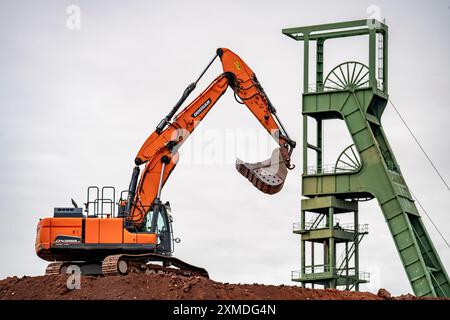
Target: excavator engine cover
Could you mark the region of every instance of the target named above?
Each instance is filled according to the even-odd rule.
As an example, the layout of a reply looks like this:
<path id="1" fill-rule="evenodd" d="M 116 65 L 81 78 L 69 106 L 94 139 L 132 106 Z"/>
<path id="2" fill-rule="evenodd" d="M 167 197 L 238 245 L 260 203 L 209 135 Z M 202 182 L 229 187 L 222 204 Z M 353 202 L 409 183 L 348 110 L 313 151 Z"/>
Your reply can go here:
<path id="1" fill-rule="evenodd" d="M 274 194 L 280 191 L 284 184 L 287 174 L 287 168 L 283 159 L 280 148 L 276 148 L 272 153 L 272 157 L 262 162 L 252 163 L 247 163 L 239 159 L 236 160 L 236 169 L 253 184 L 256 188 L 265 193 L 270 194 Z"/>

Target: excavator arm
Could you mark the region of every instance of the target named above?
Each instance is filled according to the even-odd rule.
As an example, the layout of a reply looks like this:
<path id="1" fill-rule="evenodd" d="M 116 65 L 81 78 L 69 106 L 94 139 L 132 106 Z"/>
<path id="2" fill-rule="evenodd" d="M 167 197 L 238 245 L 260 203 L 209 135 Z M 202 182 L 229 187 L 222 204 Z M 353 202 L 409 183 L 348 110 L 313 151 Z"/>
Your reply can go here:
<path id="1" fill-rule="evenodd" d="M 233 89 L 236 100 L 240 103 L 245 104 L 252 113 L 277 142 L 280 147 L 274 151 L 270 159 L 262 162 L 251 164 L 237 160 L 236 165 L 237 170 L 251 181 L 257 188 L 266 193 L 272 194 L 278 192 L 282 187 L 287 174 L 287 169 L 292 169 L 290 159 L 295 143 L 288 135 L 276 114 L 276 110 L 268 98 L 252 70 L 238 56 L 228 49 L 220 48 L 217 53 L 197 80 L 187 87 L 179 101 L 171 111 L 158 125 L 156 129 L 147 139 L 139 151 L 135 159 L 136 166 L 133 171 L 124 212 L 128 227 L 140 228 L 149 212 L 159 212 L 161 205 L 160 196 L 161 190 L 177 163 L 179 158 L 178 149 L 195 129 L 229 87 Z M 192 102 L 176 115 L 178 110 L 189 95 L 195 88 L 197 83 L 218 56 L 221 60 L 224 72 L 219 76 Z M 150 232 L 155 232 L 157 215 L 153 214 Z M 146 164 L 141 174 L 139 166 Z"/>

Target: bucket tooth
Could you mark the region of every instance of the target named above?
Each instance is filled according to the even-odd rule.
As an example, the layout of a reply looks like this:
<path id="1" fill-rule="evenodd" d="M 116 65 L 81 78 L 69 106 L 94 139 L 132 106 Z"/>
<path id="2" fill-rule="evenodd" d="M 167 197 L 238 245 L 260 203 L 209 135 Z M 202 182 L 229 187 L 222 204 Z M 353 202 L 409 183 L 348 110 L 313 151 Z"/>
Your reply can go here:
<path id="1" fill-rule="evenodd" d="M 272 152 L 272 157 L 262 162 L 252 163 L 248 163 L 238 159 L 236 161 L 236 169 L 258 189 L 263 192 L 269 194 L 274 194 L 280 191 L 284 184 L 287 174 L 287 168 L 283 160 L 280 149 L 278 148 Z"/>

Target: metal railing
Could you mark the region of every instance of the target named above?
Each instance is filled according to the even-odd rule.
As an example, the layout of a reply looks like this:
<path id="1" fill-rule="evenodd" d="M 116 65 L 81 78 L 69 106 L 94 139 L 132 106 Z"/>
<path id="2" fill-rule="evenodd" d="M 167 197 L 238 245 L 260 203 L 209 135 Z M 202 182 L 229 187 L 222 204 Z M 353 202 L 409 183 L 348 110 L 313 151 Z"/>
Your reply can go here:
<path id="1" fill-rule="evenodd" d="M 293 270 L 295 271 L 291 271 L 291 280 L 295 281 L 296 280 L 300 279 L 301 277 L 301 270 Z"/>
<path id="2" fill-rule="evenodd" d="M 306 222 L 305 225 L 305 230 L 307 230 L 322 229 L 327 228 L 325 219 L 319 223 L 310 222 Z"/>
<path id="3" fill-rule="evenodd" d="M 322 84 L 323 85 L 319 85 L 316 83 L 311 83 L 309 84 L 308 85 L 308 89 L 307 93 L 315 93 L 326 92 L 341 91 L 345 90 L 341 87 L 340 87 L 333 85 L 327 85 L 326 87 Z M 377 80 L 377 89 L 381 91 L 384 91 L 384 87 L 383 83 L 379 80 Z M 369 83 L 368 82 L 366 83 L 358 86 L 357 89 L 365 89 L 370 87 Z"/>
<path id="4" fill-rule="evenodd" d="M 355 232 L 356 229 L 354 223 L 347 223 L 341 224 L 337 223 L 334 227 L 336 229 L 341 229 L 345 231 L 351 232 Z M 368 233 L 368 224 L 359 224 L 357 230 L 359 234 L 364 233 Z"/>
<path id="5" fill-rule="evenodd" d="M 310 166 L 307 167 L 306 175 L 325 174 L 341 173 L 350 172 L 356 171 L 355 168 L 351 166 L 341 165 L 338 166 L 329 164 L 330 165 L 323 165 L 322 167 L 318 167 L 314 165 Z"/>
<path id="6" fill-rule="evenodd" d="M 328 272 L 333 272 L 334 268 L 329 265 L 311 265 L 309 266 L 305 266 L 304 274 L 325 273 Z"/>
<path id="7" fill-rule="evenodd" d="M 302 228 L 301 224 L 302 223 L 298 222 L 293 223 L 293 232 L 298 232 L 319 229 L 323 229 L 327 228 L 326 224 L 325 220 L 316 225 L 315 226 L 315 222 L 305 222 L 305 228 Z M 349 232 L 355 232 L 355 225 L 352 223 L 345 223 L 343 224 L 339 223 L 339 220 L 335 218 L 335 224 L 333 227 L 333 229 L 341 230 Z M 359 224 L 358 227 L 358 234 L 367 233 L 368 233 L 368 224 Z"/>
<path id="8" fill-rule="evenodd" d="M 305 222 L 305 228 L 302 228 L 302 227 L 300 222 L 297 222 L 293 223 L 293 232 L 297 232 L 306 231 L 310 230 L 323 229 L 327 228 L 326 223 L 326 221 L 321 221 L 321 222 L 317 224 L 314 222 Z"/>
<path id="9" fill-rule="evenodd" d="M 318 85 L 315 83 L 311 83 L 309 84 L 308 85 L 308 89 L 307 93 L 315 93 L 326 92 L 341 91 L 346 90 L 341 87 L 333 85 L 327 85 L 326 87 L 322 85 Z M 358 86 L 357 89 L 362 89 L 369 88 L 369 84 L 368 82 L 366 83 Z M 383 90 L 382 88 L 383 88 L 382 84 L 378 84 L 378 89 Z"/>
<path id="10" fill-rule="evenodd" d="M 301 270 L 297 270 L 291 271 L 291 280 L 298 280 L 302 278 L 306 277 L 310 279 L 327 277 L 331 276 L 340 277 L 351 277 L 356 278 L 356 273 L 354 268 L 350 268 L 346 269 L 345 268 L 335 269 L 328 265 L 317 265 L 313 266 L 305 266 L 305 272 L 302 273 Z M 361 271 L 357 275 L 357 279 L 369 282 L 370 280 L 370 273 Z"/>
<path id="11" fill-rule="evenodd" d="M 105 186 L 101 188 L 101 193 L 99 187 L 95 186 L 89 186 L 87 190 L 87 200 L 85 204 L 85 211 L 88 217 L 111 218 L 115 216 L 115 188 L 111 186 Z"/>

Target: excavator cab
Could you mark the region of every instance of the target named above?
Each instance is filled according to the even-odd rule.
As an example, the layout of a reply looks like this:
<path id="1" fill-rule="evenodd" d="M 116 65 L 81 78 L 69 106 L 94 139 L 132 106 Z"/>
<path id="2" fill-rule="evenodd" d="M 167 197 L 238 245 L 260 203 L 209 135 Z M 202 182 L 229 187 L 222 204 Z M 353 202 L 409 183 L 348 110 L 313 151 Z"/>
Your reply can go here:
<path id="1" fill-rule="evenodd" d="M 152 233 L 152 230 L 155 230 L 157 242 L 156 245 L 156 252 L 160 254 L 167 255 L 171 255 L 173 251 L 173 241 L 174 243 L 172 225 L 173 219 L 170 214 L 171 210 L 169 201 L 159 207 L 159 212 L 157 212 L 156 225 L 153 229 L 152 227 L 153 217 L 155 213 L 153 210 L 149 211 L 147 215 L 145 224 L 144 228 L 145 232 L 149 232 Z"/>

